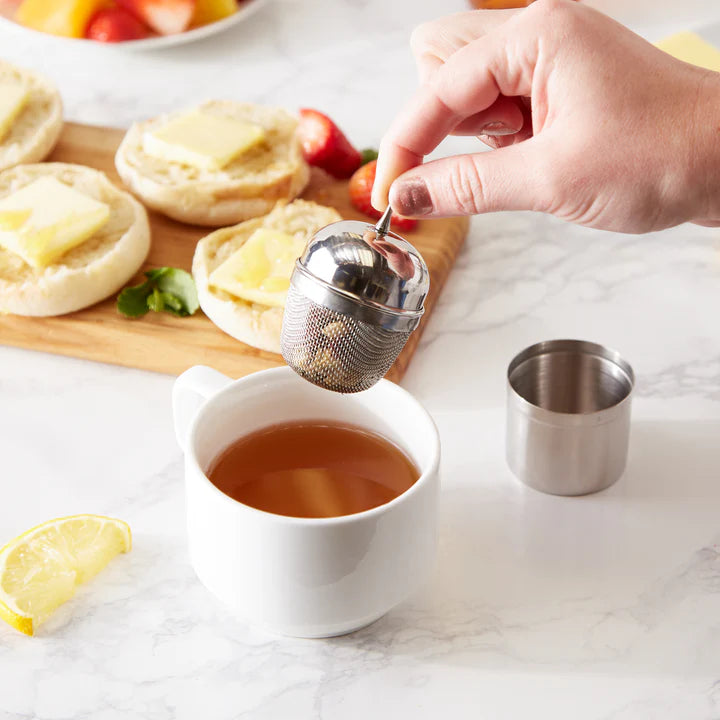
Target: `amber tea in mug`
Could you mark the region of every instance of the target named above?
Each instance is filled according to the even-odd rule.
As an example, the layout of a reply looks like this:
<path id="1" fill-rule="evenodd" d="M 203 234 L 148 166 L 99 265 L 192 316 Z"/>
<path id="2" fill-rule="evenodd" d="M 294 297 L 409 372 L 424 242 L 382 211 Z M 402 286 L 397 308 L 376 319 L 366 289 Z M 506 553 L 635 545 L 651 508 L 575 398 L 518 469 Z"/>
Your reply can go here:
<path id="1" fill-rule="evenodd" d="M 212 483 L 225 494 L 244 504 L 264 511 L 281 515 L 308 518 L 327 518 L 358 513 L 386 503 L 403 493 L 418 480 L 420 473 L 408 456 L 396 445 L 380 435 L 359 427 L 330 422 L 301 421 L 272 425 L 239 438 L 217 456 L 211 464 L 207 474 Z"/>

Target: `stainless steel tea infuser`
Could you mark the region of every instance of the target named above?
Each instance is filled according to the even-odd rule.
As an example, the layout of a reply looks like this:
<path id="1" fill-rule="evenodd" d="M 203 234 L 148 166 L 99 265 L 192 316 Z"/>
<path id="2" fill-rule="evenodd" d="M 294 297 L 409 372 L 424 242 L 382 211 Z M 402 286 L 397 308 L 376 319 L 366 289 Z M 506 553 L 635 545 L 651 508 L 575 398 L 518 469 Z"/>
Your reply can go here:
<path id="1" fill-rule="evenodd" d="M 424 261 L 414 246 L 389 230 L 392 210 L 388 208 L 376 225 L 359 221 L 342 221 L 325 226 L 313 236 L 295 266 L 285 308 L 281 337 L 281 352 L 288 365 L 304 378 L 321 387 L 343 393 L 353 393 L 368 389 L 386 374 L 420 321 L 429 287 L 429 271 Z"/>
<path id="2" fill-rule="evenodd" d="M 391 211 L 389 207 L 377 224 L 346 220 L 328 225 L 316 233 L 295 265 L 285 309 L 281 338 L 282 355 L 290 367 L 307 380 L 329 390 L 352 394 L 369 388 L 385 375 L 420 321 L 429 287 L 428 267 L 414 247 L 389 230 Z M 633 368 L 617 353 L 594 343 L 572 340 L 557 340 L 534 344 L 515 357 L 508 368 L 506 455 L 510 468 L 522 482 L 543 492 L 561 495 L 578 495 L 596 492 L 612 485 L 622 474 L 627 460 L 631 399 L 634 382 Z"/>

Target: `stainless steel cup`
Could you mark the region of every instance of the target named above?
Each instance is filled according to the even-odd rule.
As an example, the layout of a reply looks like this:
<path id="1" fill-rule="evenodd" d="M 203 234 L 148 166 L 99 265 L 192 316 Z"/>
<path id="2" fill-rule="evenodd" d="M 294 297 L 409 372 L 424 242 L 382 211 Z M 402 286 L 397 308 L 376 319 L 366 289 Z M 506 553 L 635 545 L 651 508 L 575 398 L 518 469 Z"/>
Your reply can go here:
<path id="1" fill-rule="evenodd" d="M 559 495 L 582 495 L 603 490 L 618 480 L 626 466 L 634 374 L 632 368 L 618 353 L 597 344 L 578 340 L 552 340 L 530 346 L 513 359 L 508 368 L 506 457 L 510 468 L 524 484 L 544 492 Z"/>

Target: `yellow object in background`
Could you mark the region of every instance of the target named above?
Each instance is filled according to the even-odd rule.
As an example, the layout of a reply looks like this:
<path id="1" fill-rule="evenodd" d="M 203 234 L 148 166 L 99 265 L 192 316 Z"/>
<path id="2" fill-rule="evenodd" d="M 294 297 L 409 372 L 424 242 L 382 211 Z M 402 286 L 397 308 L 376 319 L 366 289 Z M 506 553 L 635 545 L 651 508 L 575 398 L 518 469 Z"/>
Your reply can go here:
<path id="1" fill-rule="evenodd" d="M 676 34 L 656 43 L 657 47 L 678 59 L 710 70 L 720 72 L 720 51 L 694 32 L 687 31 Z"/>
<path id="2" fill-rule="evenodd" d="M 23 0 L 16 13 L 16 20 L 27 27 L 43 32 L 61 36 L 79 38 L 83 37 L 88 23 L 92 15 L 100 8 L 106 4 L 106 0 Z"/>
<path id="3" fill-rule="evenodd" d="M 193 17 L 192 25 L 205 25 L 220 20 L 233 14 L 237 11 L 237 0 L 197 0 L 196 6 Z"/>
<path id="4" fill-rule="evenodd" d="M 534 0 L 471 0 L 471 4 L 478 9 L 509 9 L 526 7 L 531 4 Z"/>

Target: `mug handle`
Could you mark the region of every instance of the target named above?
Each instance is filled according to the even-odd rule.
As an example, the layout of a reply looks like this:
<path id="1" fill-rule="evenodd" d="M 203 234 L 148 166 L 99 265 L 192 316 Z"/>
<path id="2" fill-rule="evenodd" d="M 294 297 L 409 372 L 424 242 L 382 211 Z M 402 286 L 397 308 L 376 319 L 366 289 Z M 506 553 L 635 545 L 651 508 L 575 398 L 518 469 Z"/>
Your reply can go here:
<path id="1" fill-rule="evenodd" d="M 173 386 L 172 395 L 173 416 L 175 432 L 178 443 L 183 451 L 187 449 L 188 434 L 193 420 L 201 406 L 211 397 L 228 385 L 232 380 L 218 371 L 206 366 L 194 366 L 183 373 L 177 378 Z"/>

